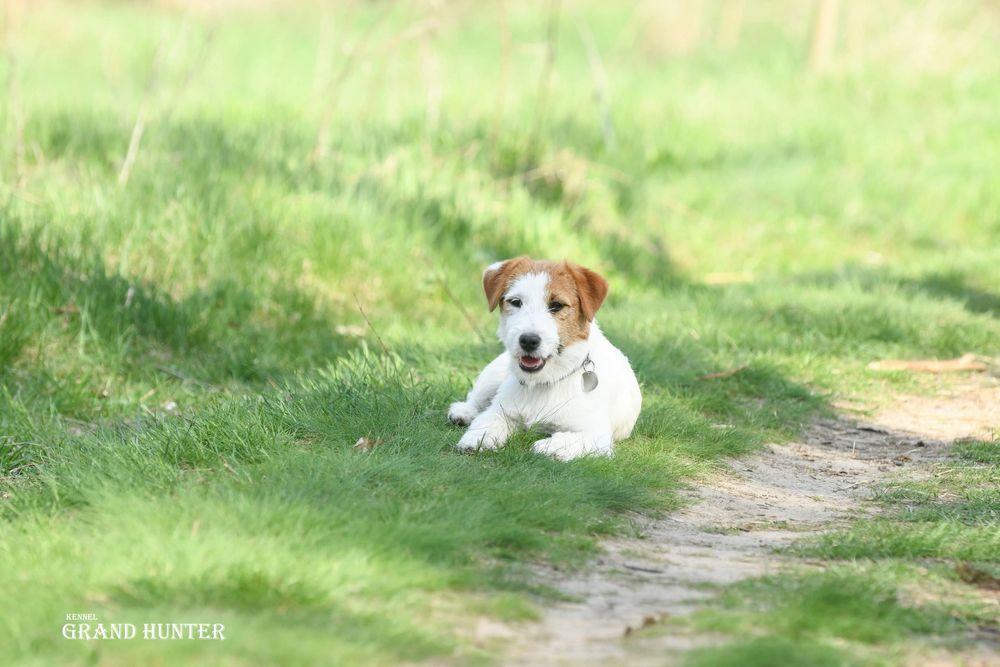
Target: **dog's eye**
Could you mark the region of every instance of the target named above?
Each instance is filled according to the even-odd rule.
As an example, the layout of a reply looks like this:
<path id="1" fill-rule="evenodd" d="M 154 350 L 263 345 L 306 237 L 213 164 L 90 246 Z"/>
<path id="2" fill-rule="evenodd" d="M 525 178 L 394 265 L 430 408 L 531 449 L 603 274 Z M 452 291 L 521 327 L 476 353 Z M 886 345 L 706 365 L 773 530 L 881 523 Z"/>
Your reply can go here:
<path id="1" fill-rule="evenodd" d="M 557 313 L 562 310 L 565 306 L 565 304 L 557 302 L 550 302 L 548 309 L 550 313 Z"/>
<path id="2" fill-rule="evenodd" d="M 509 305 L 515 308 L 519 308 L 523 305 L 521 299 L 517 298 L 511 298 L 506 301 Z"/>

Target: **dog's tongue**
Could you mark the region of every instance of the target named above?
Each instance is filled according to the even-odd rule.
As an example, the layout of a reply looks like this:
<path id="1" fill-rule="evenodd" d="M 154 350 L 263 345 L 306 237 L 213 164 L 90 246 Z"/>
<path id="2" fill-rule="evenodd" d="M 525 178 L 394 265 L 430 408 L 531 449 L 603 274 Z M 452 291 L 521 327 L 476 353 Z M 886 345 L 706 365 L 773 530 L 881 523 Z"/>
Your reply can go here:
<path id="1" fill-rule="evenodd" d="M 521 365 L 526 368 L 535 368 L 541 365 L 543 361 L 541 358 L 534 357 L 530 356 L 522 356 L 520 360 Z"/>

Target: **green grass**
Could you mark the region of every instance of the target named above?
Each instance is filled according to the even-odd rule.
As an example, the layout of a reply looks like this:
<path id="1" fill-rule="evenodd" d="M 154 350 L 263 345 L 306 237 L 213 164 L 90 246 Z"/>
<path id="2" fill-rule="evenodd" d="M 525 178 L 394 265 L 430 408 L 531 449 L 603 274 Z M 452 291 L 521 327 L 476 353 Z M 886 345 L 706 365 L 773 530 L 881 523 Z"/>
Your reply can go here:
<path id="1" fill-rule="evenodd" d="M 1000 464 L 1000 444 L 996 440 L 992 441 L 969 440 L 959 443 L 956 448 L 959 456 L 967 461 L 984 464 L 996 465 Z"/>
<path id="2" fill-rule="evenodd" d="M 988 645 L 1000 627 L 990 596 L 1000 578 L 1000 474 L 995 462 L 997 442 L 973 441 L 956 445 L 957 458 L 941 464 L 924 480 L 895 482 L 877 491 L 876 499 L 884 509 L 878 518 L 856 520 L 846 527 L 798 542 L 790 551 L 825 564 L 823 571 L 765 578 L 734 586 L 707 610 L 695 614 L 689 625 L 702 630 L 723 632 L 739 639 L 723 648 L 692 652 L 691 664 L 710 664 L 712 660 L 770 664 L 904 664 L 921 660 L 919 651 L 937 647 L 957 647 L 977 640 Z"/>
<path id="3" fill-rule="evenodd" d="M 736 586 L 725 594 L 726 601 L 735 606 L 741 606 L 749 613 L 745 621 L 753 625 L 762 624 L 773 629 L 780 636 L 795 639 L 814 637 L 842 639 L 863 644 L 872 644 L 917 634 L 943 634 L 955 629 L 957 622 L 949 610 L 933 605 L 905 605 L 900 600 L 900 585 L 909 573 L 889 570 L 865 570 L 843 567 L 800 576 L 767 578 Z"/>
<path id="4" fill-rule="evenodd" d="M 724 633 L 741 639 L 714 648 L 692 651 L 685 665 L 732 664 L 861 665 L 908 664 L 933 647 L 960 647 L 988 636 L 996 628 L 995 612 L 988 601 L 971 597 L 956 588 L 948 572 L 900 563 L 879 565 L 852 563 L 747 581 L 728 588 L 711 606 L 675 623 L 703 632 Z"/>
<path id="5" fill-rule="evenodd" d="M 956 447 L 960 459 L 940 465 L 936 473 L 925 480 L 897 482 L 879 490 L 877 497 L 889 512 L 882 518 L 856 522 L 845 530 L 832 532 L 813 542 L 802 545 L 804 553 L 838 559 L 941 559 L 1000 563 L 1000 468 L 996 464 L 997 442 L 965 442 Z"/>
<path id="6" fill-rule="evenodd" d="M 0 585 L 18 601 L 0 611 L 0 660 L 13 663 L 394 664 L 409 661 L 489 662 L 495 656 L 467 639 L 477 615 L 529 620 L 532 594 L 547 594 L 529 574 L 535 560 L 582 565 L 600 536 L 630 529 L 623 511 L 668 512 L 681 485 L 725 459 L 789 437 L 839 394 L 874 400 L 888 392 L 921 389 L 912 378 L 866 372 L 872 358 L 1000 355 L 1000 198 L 996 21 L 975 2 L 937 3 L 932 37 L 944 40 L 933 63 L 917 61 L 897 20 L 914 14 L 903 2 L 871 18 L 868 56 L 820 77 L 804 69 L 810 18 L 778 2 L 752 8 L 738 48 L 669 53 L 670 21 L 639 8 L 595 3 L 565 8 L 550 86 L 543 87 L 546 16 L 528 4 L 510 6 L 509 78 L 498 86 L 504 60 L 496 6 L 471 2 L 442 11 L 435 31 L 420 33 L 429 9 L 403 3 L 185 13 L 134 3 L 45 3 L 29 8 L 9 33 L 0 79 L 18 84 L 0 103 Z M 520 253 L 577 260 L 606 274 L 613 287 L 600 324 L 630 357 L 644 386 L 644 415 L 614 460 L 560 464 L 530 455 L 531 434 L 520 435 L 501 453 L 467 457 L 452 453 L 460 431 L 444 424 L 444 411 L 497 349 L 478 279 L 486 263 Z M 993 468 L 961 487 L 962 501 L 892 521 L 903 546 L 879 545 L 864 524 L 844 558 L 968 558 L 987 567 L 995 544 L 995 448 L 984 442 L 962 450 Z M 59 627 L 70 612 L 96 612 L 105 622 L 226 622 L 226 643 L 78 643 L 61 640 Z M 579 25 L 588 25 L 608 73 L 616 147 L 604 141 Z M 837 654 L 826 631 L 756 642 L 751 648 L 823 664 Z M 145 133 L 127 185 L 117 175 L 153 69 Z M 328 151 L 315 157 L 317 129 L 330 110 Z M 351 448 L 362 435 L 385 441 L 369 454 Z M 746 273 L 752 280 L 718 285 L 718 273 Z M 721 381 L 700 376 L 741 366 L 747 369 Z M 338 75 L 351 44 L 360 50 L 343 78 Z"/>
<path id="7" fill-rule="evenodd" d="M 772 667 L 776 665 L 791 667 L 845 667 L 856 663 L 834 647 L 777 638 L 747 640 L 742 643 L 691 651 L 686 663 L 689 667 Z"/>

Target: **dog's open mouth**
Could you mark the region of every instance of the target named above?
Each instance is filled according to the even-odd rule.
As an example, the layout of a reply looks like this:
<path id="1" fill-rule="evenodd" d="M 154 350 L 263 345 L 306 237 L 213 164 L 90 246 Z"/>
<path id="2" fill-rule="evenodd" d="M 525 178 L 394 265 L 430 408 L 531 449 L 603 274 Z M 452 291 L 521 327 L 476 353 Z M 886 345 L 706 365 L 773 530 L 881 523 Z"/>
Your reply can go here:
<path id="1" fill-rule="evenodd" d="M 519 360 L 520 368 L 525 371 L 531 373 L 540 371 L 544 367 L 546 360 L 542 358 L 530 356 L 522 356 Z"/>

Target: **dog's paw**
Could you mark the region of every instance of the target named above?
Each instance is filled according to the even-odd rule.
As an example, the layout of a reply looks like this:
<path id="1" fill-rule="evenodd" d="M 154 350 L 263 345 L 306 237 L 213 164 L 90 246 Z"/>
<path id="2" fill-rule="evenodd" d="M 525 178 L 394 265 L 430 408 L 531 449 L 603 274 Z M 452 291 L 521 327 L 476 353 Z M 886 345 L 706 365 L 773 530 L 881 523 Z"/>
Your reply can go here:
<path id="1" fill-rule="evenodd" d="M 565 462 L 589 455 L 604 456 L 612 456 L 612 450 L 596 446 L 592 439 L 577 433 L 556 433 L 549 437 L 535 442 L 531 448 L 534 453 L 549 456 Z"/>
<path id="2" fill-rule="evenodd" d="M 456 446 L 457 450 L 463 453 L 467 453 L 479 450 L 494 450 L 499 448 L 503 443 L 500 439 L 493 435 L 479 431 L 467 431 L 459 441 Z"/>
<path id="3" fill-rule="evenodd" d="M 452 404 L 449 408 L 447 415 L 449 422 L 457 425 L 468 426 L 478 414 L 478 412 L 472 403 L 465 401 L 459 401 Z"/>
<path id="4" fill-rule="evenodd" d="M 564 438 L 560 437 L 563 434 L 556 434 L 550 437 L 536 441 L 532 446 L 532 452 L 565 461 L 571 460 L 581 455 L 574 450 L 580 449 L 577 447 L 573 447 L 571 443 L 566 442 Z"/>

